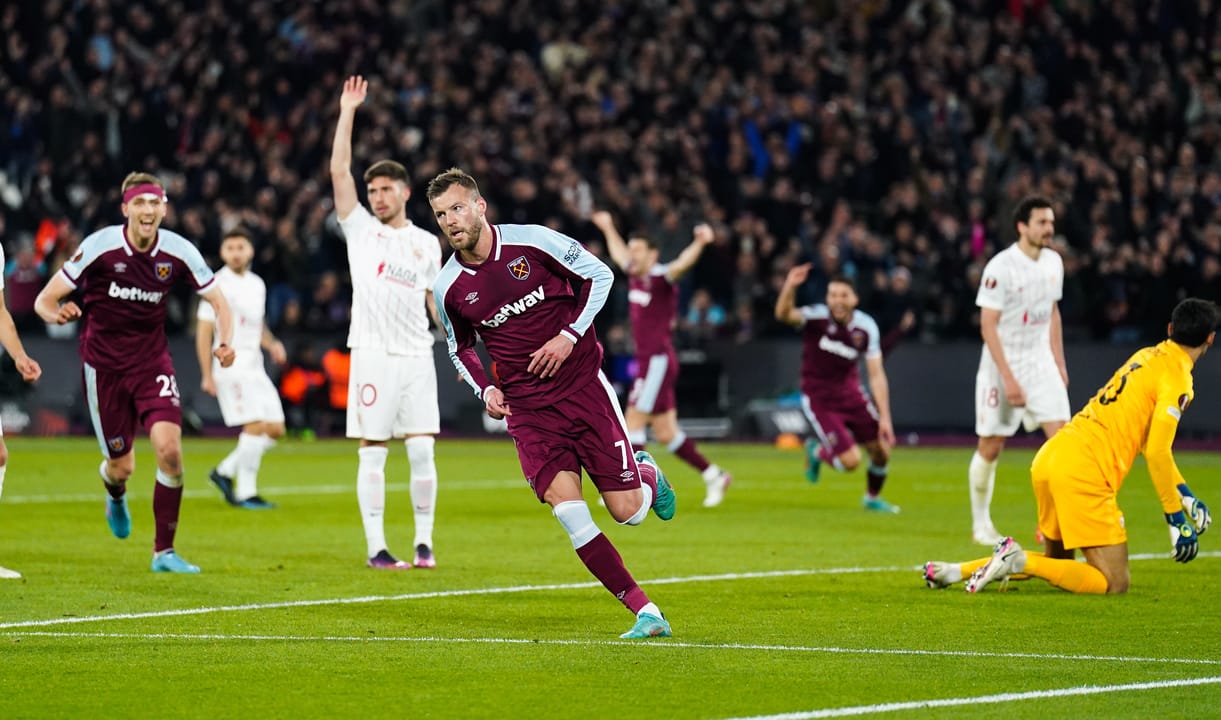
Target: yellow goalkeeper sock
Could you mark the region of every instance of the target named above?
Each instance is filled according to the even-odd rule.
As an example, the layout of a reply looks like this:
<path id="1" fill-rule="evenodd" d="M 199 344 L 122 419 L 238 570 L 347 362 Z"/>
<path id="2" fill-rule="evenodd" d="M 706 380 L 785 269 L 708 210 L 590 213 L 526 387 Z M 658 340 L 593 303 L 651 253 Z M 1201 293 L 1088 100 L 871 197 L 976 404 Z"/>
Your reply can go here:
<path id="1" fill-rule="evenodd" d="M 1049 558 L 1039 553 L 1027 552 L 1024 572 L 1029 575 L 1041 578 L 1053 586 L 1075 593 L 1088 594 L 1105 594 L 1108 586 L 1106 578 L 1098 569 L 1086 563 L 1068 559 Z"/>
<path id="2" fill-rule="evenodd" d="M 979 568 L 986 564 L 991 559 L 991 555 L 984 557 L 964 562 L 959 565 L 962 578 L 968 578 Z"/>

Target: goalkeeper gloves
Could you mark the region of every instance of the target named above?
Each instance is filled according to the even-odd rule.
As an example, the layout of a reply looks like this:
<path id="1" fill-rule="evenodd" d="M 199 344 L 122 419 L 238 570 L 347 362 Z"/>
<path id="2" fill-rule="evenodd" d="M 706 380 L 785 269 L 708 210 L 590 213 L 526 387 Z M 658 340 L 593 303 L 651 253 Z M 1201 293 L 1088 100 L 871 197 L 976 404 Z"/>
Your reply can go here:
<path id="1" fill-rule="evenodd" d="M 1177 488 L 1180 493 L 1184 511 L 1194 526 L 1197 534 L 1203 534 L 1211 524 L 1211 515 L 1206 505 L 1195 497 L 1186 484 L 1177 484 Z"/>
<path id="2" fill-rule="evenodd" d="M 1169 529 L 1173 552 L 1173 556 L 1176 561 L 1183 563 L 1189 562 L 1196 557 L 1199 548 L 1197 534 L 1194 525 L 1185 515 L 1183 511 L 1165 514 Z"/>

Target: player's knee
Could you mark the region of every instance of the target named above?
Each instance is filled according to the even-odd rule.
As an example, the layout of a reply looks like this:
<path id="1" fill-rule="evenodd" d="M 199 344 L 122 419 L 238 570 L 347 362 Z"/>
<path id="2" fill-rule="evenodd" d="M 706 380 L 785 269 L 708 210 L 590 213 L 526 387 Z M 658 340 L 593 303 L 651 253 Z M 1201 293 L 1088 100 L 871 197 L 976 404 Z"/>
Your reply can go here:
<path id="1" fill-rule="evenodd" d="M 1119 578 L 1107 577 L 1107 594 L 1127 594 L 1129 587 L 1129 578 L 1126 576 Z"/>
<path id="2" fill-rule="evenodd" d="M 639 489 L 634 490 L 609 492 L 602 495 L 607 507 L 608 512 L 615 521 L 620 524 L 639 524 L 643 519 L 644 514 L 640 512 L 643 505 L 643 492 Z"/>
<path id="3" fill-rule="evenodd" d="M 0 439 L 0 468 L 7 465 L 8 454 L 6 445 Z"/>
<path id="4" fill-rule="evenodd" d="M 600 532 L 593 519 L 587 504 L 582 500 L 572 500 L 559 503 L 553 506 L 553 513 L 567 533 L 574 548 L 579 549 L 594 539 Z"/>
<path id="5" fill-rule="evenodd" d="M 129 455 L 122 458 L 107 460 L 105 470 L 107 477 L 116 483 L 122 483 L 127 481 L 131 477 L 134 472 L 134 459 Z"/>
<path id="6" fill-rule="evenodd" d="M 859 451 L 855 449 L 841 454 L 838 458 L 843 467 L 844 471 L 853 471 L 861 464 L 861 455 Z"/>
<path id="7" fill-rule="evenodd" d="M 157 456 L 157 460 L 158 468 L 170 475 L 176 476 L 181 475 L 183 470 L 182 453 L 180 447 L 168 447 L 158 449 Z"/>
<path id="8" fill-rule="evenodd" d="M 267 423 L 264 434 L 273 440 L 281 438 L 285 433 L 286 429 L 284 423 Z"/>
<path id="9" fill-rule="evenodd" d="M 993 462 L 997 460 L 1004 446 L 1004 438 L 998 437 L 981 437 L 978 444 L 977 451 L 980 456 L 987 462 Z"/>
<path id="10" fill-rule="evenodd" d="M 406 450 L 411 468 L 416 471 L 427 467 L 434 462 L 435 437 L 427 435 L 408 437 L 405 441 Z"/>

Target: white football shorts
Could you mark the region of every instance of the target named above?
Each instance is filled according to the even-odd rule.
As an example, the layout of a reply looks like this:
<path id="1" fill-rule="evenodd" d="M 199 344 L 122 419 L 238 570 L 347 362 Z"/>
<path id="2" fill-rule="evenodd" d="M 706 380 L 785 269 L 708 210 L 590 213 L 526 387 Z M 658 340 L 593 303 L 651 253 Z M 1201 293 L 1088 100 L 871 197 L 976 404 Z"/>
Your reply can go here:
<path id="1" fill-rule="evenodd" d="M 392 354 L 377 348 L 354 348 L 351 352 L 346 437 L 378 441 L 383 441 L 412 434 L 436 434 L 440 431 L 436 370 L 433 356 L 409 356 Z"/>
<path id="2" fill-rule="evenodd" d="M 260 367 L 222 368 L 214 371 L 218 402 L 225 425 L 230 427 L 241 426 L 255 422 L 284 423 L 285 417 L 279 393 L 264 369 Z"/>
<path id="3" fill-rule="evenodd" d="M 1030 372 L 1018 377 L 1026 396 L 1026 405 L 1022 408 L 1015 408 L 1008 403 L 998 368 L 992 361 L 983 361 L 980 365 L 976 380 L 976 434 L 981 437 L 995 436 L 1012 437 L 1020 425 L 1028 432 L 1033 432 L 1047 422 L 1067 422 L 1071 416 L 1069 398 L 1058 369 L 1053 363 L 1044 365 L 1035 372 Z"/>

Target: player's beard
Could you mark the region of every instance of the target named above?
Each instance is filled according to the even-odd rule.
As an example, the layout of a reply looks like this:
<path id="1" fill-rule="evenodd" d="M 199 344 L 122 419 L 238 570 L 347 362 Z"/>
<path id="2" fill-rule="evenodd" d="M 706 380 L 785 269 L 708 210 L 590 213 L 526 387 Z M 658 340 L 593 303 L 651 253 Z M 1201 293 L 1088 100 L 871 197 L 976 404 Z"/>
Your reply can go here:
<path id="1" fill-rule="evenodd" d="M 1032 234 L 1028 236 L 1028 241 L 1029 245 L 1037 249 L 1041 249 L 1050 247 L 1052 242 L 1052 235 L 1040 235 Z"/>
<path id="2" fill-rule="evenodd" d="M 472 253 L 477 246 L 481 238 L 482 226 L 482 219 L 480 218 L 467 227 L 461 227 L 457 229 L 462 232 L 462 236 L 455 241 L 447 230 L 447 234 L 451 247 L 458 252 Z"/>
<path id="3" fill-rule="evenodd" d="M 830 308 L 830 313 L 833 320 L 840 325 L 847 325 L 851 319 L 855 308 L 851 307 L 842 310 L 835 308 Z"/>
<path id="4" fill-rule="evenodd" d="M 388 208 L 382 213 L 375 213 L 379 221 L 384 224 L 390 224 L 392 223 L 401 216 L 405 216 L 405 203 L 397 207 L 392 206 Z"/>

